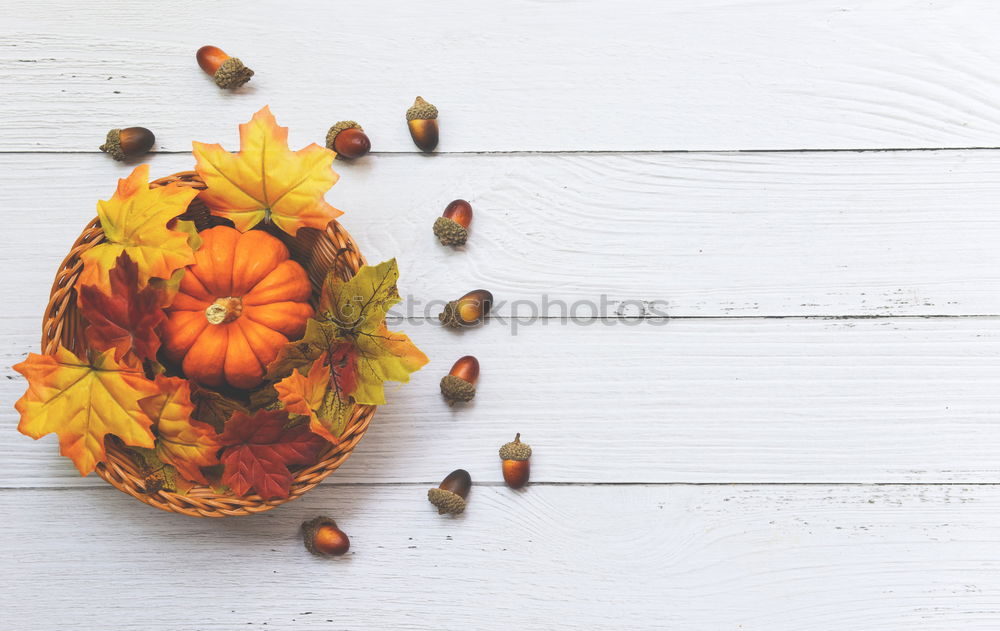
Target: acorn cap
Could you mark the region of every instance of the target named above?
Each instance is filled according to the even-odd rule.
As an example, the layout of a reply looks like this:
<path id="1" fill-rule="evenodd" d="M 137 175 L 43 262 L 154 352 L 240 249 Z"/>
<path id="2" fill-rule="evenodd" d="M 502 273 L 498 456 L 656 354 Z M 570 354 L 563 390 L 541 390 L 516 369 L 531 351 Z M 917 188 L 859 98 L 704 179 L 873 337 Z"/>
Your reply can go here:
<path id="1" fill-rule="evenodd" d="M 114 159 L 118 161 L 124 161 L 126 157 L 122 151 L 120 141 L 120 135 L 121 129 L 115 128 L 117 129 L 111 129 L 107 134 L 105 143 L 99 147 L 99 150 L 107 153 Z"/>
<path id="2" fill-rule="evenodd" d="M 476 391 L 475 386 L 471 383 L 453 375 L 446 375 L 441 379 L 440 388 L 443 395 L 451 404 L 457 401 L 465 402 L 469 401 L 475 397 Z"/>
<path id="3" fill-rule="evenodd" d="M 439 315 L 439 321 L 445 326 L 457 328 L 463 325 L 458 318 L 457 312 L 458 300 L 454 300 L 447 303 L 442 311 Z"/>
<path id="4" fill-rule="evenodd" d="M 433 105 L 426 101 L 422 97 L 418 96 L 415 100 L 413 105 L 406 112 L 406 121 L 424 119 L 436 119 L 438 116 L 438 109 Z"/>
<path id="5" fill-rule="evenodd" d="M 302 523 L 301 528 L 305 546 L 311 553 L 324 556 L 324 553 L 315 548 L 316 533 L 321 527 L 329 525 L 334 528 L 338 528 L 336 522 L 331 518 L 324 516 L 319 516 L 311 520 Z"/>
<path id="6" fill-rule="evenodd" d="M 363 132 L 363 128 L 355 121 L 339 121 L 331 127 L 326 136 L 326 146 L 332 149 L 336 138 L 339 133 L 347 129 L 357 129 Z"/>
<path id="7" fill-rule="evenodd" d="M 438 508 L 438 513 L 456 515 L 461 514 L 466 509 L 466 500 L 454 492 L 438 488 L 433 488 L 428 490 L 428 499 L 432 504 Z"/>
<path id="8" fill-rule="evenodd" d="M 519 438 L 520 434 L 518 434 L 514 441 L 504 444 L 499 450 L 499 455 L 502 460 L 515 460 L 520 461 L 529 459 L 532 453 L 531 447 L 526 443 L 520 442 Z"/>
<path id="9" fill-rule="evenodd" d="M 247 83 L 254 74 L 254 71 L 243 64 L 239 58 L 233 57 L 229 57 L 220 66 L 213 76 L 214 82 L 221 88 L 229 89 L 239 87 Z"/>
<path id="10" fill-rule="evenodd" d="M 463 245 L 466 243 L 468 236 L 468 231 L 465 227 L 451 219 L 444 217 L 438 217 L 435 222 L 433 228 L 434 233 L 442 244 L 450 246 Z"/>
<path id="11" fill-rule="evenodd" d="M 488 290 L 478 289 L 469 292 L 460 298 L 447 303 L 438 317 L 440 322 L 445 326 L 456 328 L 466 327 L 483 324 L 492 306 L 493 296 Z M 475 314 L 474 318 L 467 317 Z M 470 309 L 473 313 L 469 313 Z"/>

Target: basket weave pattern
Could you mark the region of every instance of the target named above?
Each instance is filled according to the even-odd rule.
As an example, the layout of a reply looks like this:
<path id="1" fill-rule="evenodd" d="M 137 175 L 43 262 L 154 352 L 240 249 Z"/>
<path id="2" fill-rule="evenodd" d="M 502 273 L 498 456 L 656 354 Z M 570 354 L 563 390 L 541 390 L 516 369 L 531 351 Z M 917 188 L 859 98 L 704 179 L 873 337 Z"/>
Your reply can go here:
<path id="1" fill-rule="evenodd" d="M 328 446 L 316 464 L 295 472 L 290 494 L 287 498 L 264 500 L 257 495 L 242 497 L 218 494 L 210 487 L 196 486 L 184 494 L 162 490 L 148 489 L 140 467 L 118 441 L 106 440 L 107 459 L 97 467 L 97 473 L 112 486 L 156 508 L 197 517 L 221 517 L 247 515 L 266 511 L 297 498 L 313 488 L 343 463 L 363 436 L 374 414 L 375 406 L 357 405 L 339 444 Z M 53 353 L 59 343 L 79 354 L 84 351 L 83 322 L 77 307 L 75 286 L 82 269 L 81 253 L 102 242 L 105 235 L 96 217 L 85 228 L 60 266 L 51 290 L 50 300 L 44 315 L 41 345 L 42 353 Z M 346 282 L 366 263 L 350 237 L 336 221 L 332 221 L 324 232 L 303 227 L 294 238 L 279 231 L 270 232 L 286 243 L 292 258 L 304 267 L 312 284 L 314 307 L 324 278 L 333 269 Z M 153 181 L 149 187 L 154 188 L 173 183 L 199 189 L 206 188 L 195 172 L 182 172 Z M 184 217 L 194 220 L 200 230 L 219 223 L 196 197 Z"/>

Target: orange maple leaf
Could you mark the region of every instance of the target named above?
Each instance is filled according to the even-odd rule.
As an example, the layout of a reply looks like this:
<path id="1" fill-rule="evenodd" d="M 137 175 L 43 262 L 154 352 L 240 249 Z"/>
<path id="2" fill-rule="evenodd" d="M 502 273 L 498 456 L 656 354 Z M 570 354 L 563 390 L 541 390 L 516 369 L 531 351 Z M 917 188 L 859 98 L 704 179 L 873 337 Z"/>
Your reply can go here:
<path id="1" fill-rule="evenodd" d="M 283 402 L 287 411 L 294 414 L 309 416 L 313 414 L 313 408 L 318 408 L 322 401 L 330 375 L 329 368 L 324 365 L 326 354 L 324 354 L 313 363 L 308 371 L 308 377 L 297 369 L 293 370 L 292 374 L 275 384 L 279 400 Z"/>
<path id="2" fill-rule="evenodd" d="M 116 191 L 110 200 L 98 202 L 97 212 L 105 237 L 104 241 L 84 251 L 81 255 L 84 267 L 79 280 L 82 284 L 96 286 L 107 293 L 111 292 L 109 274 L 120 254 L 125 251 L 138 266 L 140 283 L 144 286 L 150 278 L 169 278 L 174 271 L 182 268 L 194 261 L 193 251 L 188 242 L 189 235 L 182 231 L 167 228 L 167 223 L 185 212 L 189 203 L 197 194 L 197 190 L 175 184 L 150 189 L 148 185 L 149 165 L 139 165 L 127 178 L 120 180 Z"/>
<path id="3" fill-rule="evenodd" d="M 140 407 L 139 400 L 158 394 L 159 390 L 154 382 L 147 380 L 137 362 L 115 362 L 113 348 L 83 360 L 60 344 L 54 355 L 29 354 L 27 360 L 13 367 L 28 379 L 28 390 L 14 405 L 21 416 L 18 431 L 35 439 L 54 432 L 59 435 L 61 455 L 71 458 L 82 475 L 87 475 L 106 457 L 105 436 L 112 433 L 129 446 L 151 448 L 155 445 L 151 428 L 153 421 Z"/>
<path id="4" fill-rule="evenodd" d="M 190 382 L 182 378 L 157 375 L 155 382 L 160 391 L 157 395 L 139 401 L 139 405 L 146 414 L 155 421 L 156 436 L 156 454 L 161 460 L 174 466 L 182 477 L 190 481 L 209 484 L 201 468 L 219 464 L 217 453 L 221 446 L 214 428 L 210 425 L 193 419 L 194 405 L 191 400 Z"/>
<path id="5" fill-rule="evenodd" d="M 266 105 L 247 123 L 239 126 L 241 143 L 240 152 L 230 154 L 218 144 L 193 143 L 197 171 L 207 186 L 199 195 L 212 212 L 232 221 L 238 230 L 246 231 L 263 221 L 272 222 L 283 231 L 294 236 L 302 226 L 323 230 L 334 219 L 343 213 L 326 203 L 322 195 L 337 182 L 339 177 L 331 168 L 335 153 L 314 143 L 298 151 L 290 151 L 287 140 L 288 129 L 279 126 Z"/>
<path id="6" fill-rule="evenodd" d="M 308 377 L 295 368 L 290 376 L 276 383 L 274 387 L 287 412 L 310 417 L 310 430 L 337 445 L 354 411 L 354 403 L 348 388 L 353 389 L 354 385 L 353 367 L 336 366 L 332 367 L 327 363 L 328 353 L 323 353 L 308 369 Z"/>

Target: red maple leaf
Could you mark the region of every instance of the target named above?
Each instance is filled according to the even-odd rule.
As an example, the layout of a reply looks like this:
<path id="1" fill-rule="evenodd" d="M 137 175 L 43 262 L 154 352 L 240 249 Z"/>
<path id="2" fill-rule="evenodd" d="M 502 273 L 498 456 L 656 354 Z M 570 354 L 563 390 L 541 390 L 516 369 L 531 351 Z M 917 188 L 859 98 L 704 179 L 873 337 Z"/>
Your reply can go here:
<path id="1" fill-rule="evenodd" d="M 117 259 L 109 274 L 111 293 L 107 294 L 97 286 L 82 285 L 79 292 L 79 305 L 83 316 L 89 323 L 86 332 L 86 338 L 91 347 L 101 351 L 115 348 L 115 361 L 120 361 L 130 350 L 143 359 L 154 359 L 160 346 L 160 340 L 154 331 L 166 319 L 160 304 L 161 296 L 157 290 L 148 285 L 140 290 L 138 266 L 124 251 Z"/>
<path id="2" fill-rule="evenodd" d="M 309 465 L 315 463 L 321 451 L 329 443 L 309 430 L 307 423 L 286 429 L 289 419 L 287 412 L 280 410 L 261 410 L 251 416 L 236 410 L 226 426 L 220 442 L 226 446 L 221 456 L 221 461 L 224 466 L 222 481 L 240 496 L 246 496 L 255 490 L 264 500 L 289 497 L 293 478 L 288 465 Z"/>
<path id="3" fill-rule="evenodd" d="M 336 345 L 330 349 L 329 360 L 331 371 L 331 382 L 341 391 L 349 395 L 354 392 L 357 386 L 357 350 L 355 346 L 347 341 Z"/>

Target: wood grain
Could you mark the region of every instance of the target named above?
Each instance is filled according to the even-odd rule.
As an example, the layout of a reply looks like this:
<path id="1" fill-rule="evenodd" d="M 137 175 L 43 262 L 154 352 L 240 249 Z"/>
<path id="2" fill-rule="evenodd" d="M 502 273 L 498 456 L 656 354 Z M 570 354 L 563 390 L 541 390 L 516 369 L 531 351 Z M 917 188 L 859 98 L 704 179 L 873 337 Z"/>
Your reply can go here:
<path id="1" fill-rule="evenodd" d="M 336 164 L 342 178 L 328 195 L 329 202 L 347 212 L 341 219 L 371 261 L 399 256 L 402 291 L 411 301 L 396 313 L 436 317 L 442 303 L 477 287 L 489 288 L 498 299 L 497 314 L 602 315 L 736 316 L 1000 314 L 1000 181 L 1000 152 L 879 152 L 875 153 L 603 155 L 441 156 L 426 160 L 408 156 L 375 156 L 356 164 Z M 6 210 L 0 266 L 17 270 L 18 280 L 0 287 L 5 317 L 39 318 L 58 264 L 85 223 L 95 215 L 96 200 L 109 198 L 117 180 L 132 169 L 99 155 L 0 155 L 0 172 L 18 174 L 0 188 L 0 206 Z M 440 246 L 430 228 L 447 203 L 458 196 L 470 199 L 476 210 L 471 240 L 463 250 Z M 153 156 L 151 173 L 161 176 L 193 167 L 191 155 Z"/>
<path id="2" fill-rule="evenodd" d="M 191 140 L 234 142 L 237 124 L 268 102 L 297 142 L 322 140 L 329 126 L 341 119 L 358 119 L 371 135 L 376 151 L 414 151 L 402 116 L 418 93 L 441 107 L 442 151 L 642 150 L 1000 146 L 1000 80 L 995 70 L 1000 44 L 994 33 L 1000 10 L 992 0 L 960 0 L 947 3 L 851 0 L 687 0 L 671 2 L 622 1 L 611 10 L 603 0 L 581 0 L 571 3 L 519 0 L 478 4 L 457 1 L 419 3 L 390 0 L 350 3 L 310 2 L 181 2 L 141 20 L 134 3 L 123 0 L 83 3 L 70 0 L 6 1 L 0 46 L 0 120 L 0 151 L 95 151 L 109 128 L 142 125 L 155 131 L 161 150 L 187 150 Z M 245 60 L 257 73 L 247 88 L 222 92 L 195 65 L 194 51 L 209 42 Z"/>
<path id="3" fill-rule="evenodd" d="M 501 481 L 497 448 L 520 431 L 534 449 L 532 479 L 560 483 L 619 482 L 994 482 L 1000 473 L 997 455 L 1000 450 L 1000 319 L 804 320 L 794 318 L 574 324 L 546 321 L 512 330 L 495 321 L 482 329 L 456 333 L 420 321 L 400 325 L 432 359 L 406 386 L 389 388 L 389 398 L 351 459 L 330 479 L 335 482 L 437 482 L 454 467 L 467 468 L 478 481 Z M 80 478 L 69 461 L 59 456 L 54 435 L 36 442 L 15 432 L 17 417 L 12 404 L 25 390 L 25 380 L 8 368 L 0 382 L 0 486 L 102 486 L 99 477 Z M 457 357 L 470 353 L 479 357 L 483 371 L 474 404 L 447 408 L 437 384 Z M 36 345 L 34 330 L 19 337 L 4 336 L 2 364 L 11 365 Z"/>
<path id="4" fill-rule="evenodd" d="M 1000 147 L 1000 42 L 995 35 L 1000 6 L 987 0 L 949 2 L 785 0 L 406 2 L 177 2 L 157 10 L 123 1 L 9 0 L 0 23 L 0 208 L 4 219 L 0 254 L 0 511 L 0 627 L 26 631 L 61 629 L 458 629 L 923 630 L 995 629 L 1000 610 L 997 571 L 1000 417 L 1000 150 L 857 152 L 853 149 Z M 398 255 L 411 318 L 399 324 L 433 359 L 408 385 L 394 389 L 351 461 L 300 501 L 252 518 L 210 522 L 161 513 L 76 472 L 49 437 L 37 443 L 16 433 L 15 402 L 26 382 L 9 367 L 37 348 L 39 320 L 57 264 L 96 206 L 131 169 L 94 152 L 109 128 L 144 124 L 159 137 L 151 169 L 157 176 L 191 168 L 192 139 L 236 147 L 236 125 L 269 103 L 297 146 L 322 140 L 333 121 L 357 118 L 372 137 L 375 156 L 336 166 L 343 177 L 329 197 L 372 262 Z M 489 287 L 502 303 L 488 327 L 458 334 L 436 328 L 428 301 L 450 299 L 474 287 Z M 258 72 L 246 89 L 220 92 L 194 63 L 194 50 L 209 42 L 241 57 Z M 299 523 L 320 513 L 333 515 L 353 539 L 349 557 L 332 561 L 307 556 L 296 533 Z M 440 156 L 414 156 L 402 114 L 418 93 L 442 108 Z M 440 518 L 425 501 L 425 489 L 459 465 L 477 480 L 466 515 L 456 520 Z M 436 386 L 456 356 L 478 355 L 484 372 L 475 404 L 450 410 Z M 477 213 L 469 246 L 456 252 L 435 244 L 429 228 L 448 200 L 471 199 Z M 501 486 L 496 448 L 517 430 L 534 446 L 533 485 L 518 493 Z M 597 320 L 585 304 L 574 322 L 552 304 L 547 321 L 526 322 L 542 298 L 569 303 L 608 299 Z"/>
<path id="5" fill-rule="evenodd" d="M 441 518 L 427 502 L 423 485 L 394 486 L 321 487 L 302 500 L 257 517 L 212 521 L 157 513 L 112 490 L 1 492 L 0 508 L 7 517 L 0 538 L 7 570 L 0 574 L 0 599 L 7 628 L 29 631 L 76 628 L 146 631 L 151 628 L 226 631 L 238 628 L 297 629 L 574 629 L 809 630 L 993 629 L 1000 612 L 1000 583 L 994 551 L 1000 543 L 996 509 L 1000 494 L 996 487 L 530 487 L 521 494 L 502 487 L 474 487 L 466 514 L 458 519 Z M 297 532 L 300 522 L 323 512 L 333 516 L 352 539 L 351 553 L 340 559 L 314 559 L 304 549 Z"/>

